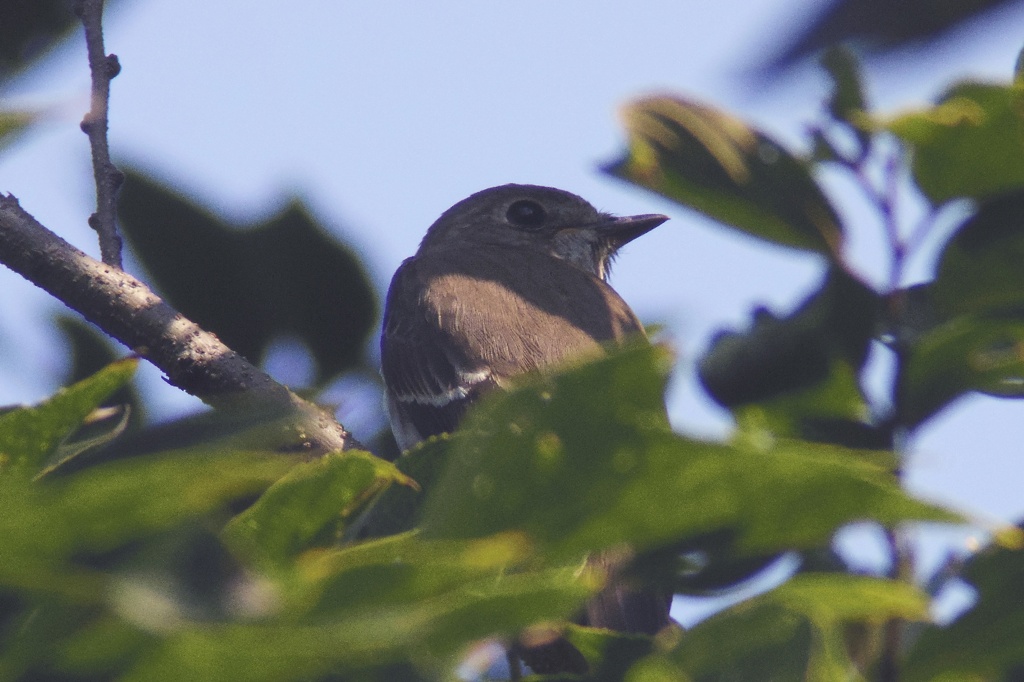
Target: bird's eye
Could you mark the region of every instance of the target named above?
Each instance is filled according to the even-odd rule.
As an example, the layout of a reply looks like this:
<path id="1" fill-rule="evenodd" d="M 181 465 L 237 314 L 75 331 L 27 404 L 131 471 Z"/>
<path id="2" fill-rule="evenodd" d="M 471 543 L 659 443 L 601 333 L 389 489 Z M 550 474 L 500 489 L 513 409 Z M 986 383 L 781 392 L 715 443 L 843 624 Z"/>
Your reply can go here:
<path id="1" fill-rule="evenodd" d="M 507 220 L 514 226 L 527 228 L 536 228 L 542 225 L 546 218 L 546 213 L 542 205 L 532 200 L 519 200 L 512 203 L 509 207 L 506 213 Z"/>

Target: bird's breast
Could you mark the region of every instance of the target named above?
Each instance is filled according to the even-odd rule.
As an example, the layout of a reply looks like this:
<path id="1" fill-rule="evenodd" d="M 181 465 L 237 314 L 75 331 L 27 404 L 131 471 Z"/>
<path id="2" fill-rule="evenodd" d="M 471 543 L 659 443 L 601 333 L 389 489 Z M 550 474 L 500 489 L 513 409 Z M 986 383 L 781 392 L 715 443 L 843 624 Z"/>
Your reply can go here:
<path id="1" fill-rule="evenodd" d="M 451 255 L 446 259 L 418 264 L 423 283 L 423 303 L 432 311 L 439 329 L 449 336 L 453 349 L 462 357 L 452 358 L 469 366 L 486 365 L 506 376 L 564 362 L 579 356 L 598 352 L 603 344 L 622 341 L 629 336 L 643 333 L 642 326 L 630 308 L 608 284 L 570 264 L 541 253 L 524 253 L 496 249 Z"/>

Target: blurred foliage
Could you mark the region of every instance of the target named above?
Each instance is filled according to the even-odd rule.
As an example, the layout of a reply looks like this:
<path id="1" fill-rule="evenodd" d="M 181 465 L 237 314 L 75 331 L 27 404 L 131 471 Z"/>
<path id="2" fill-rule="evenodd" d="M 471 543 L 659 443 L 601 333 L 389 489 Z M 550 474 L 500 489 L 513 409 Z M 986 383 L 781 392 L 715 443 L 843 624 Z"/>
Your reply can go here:
<path id="1" fill-rule="evenodd" d="M 837 215 L 811 176 L 807 165 L 765 134 L 726 113 L 705 105 L 671 96 L 642 98 L 624 108 L 623 116 L 630 138 L 629 155 L 605 168 L 608 172 L 646 187 L 743 231 L 779 244 L 834 255 L 842 248 L 842 231 Z"/>
<path id="2" fill-rule="evenodd" d="M 775 55 L 766 60 L 765 70 L 776 73 L 800 60 L 834 44 L 852 42 L 861 48 L 878 51 L 898 49 L 940 39 L 952 30 L 972 20 L 1019 0 L 851 0 L 828 0 L 818 3 L 820 8 L 816 16 L 780 45 Z"/>
<path id="3" fill-rule="evenodd" d="M 927 197 L 937 204 L 961 197 L 980 199 L 1019 188 L 1024 181 L 1024 83 L 991 84 L 967 81 L 955 86 L 942 96 L 938 104 L 925 110 L 906 113 L 884 122 L 884 126 L 903 140 L 913 154 L 913 170 L 916 182 Z"/>
<path id="4" fill-rule="evenodd" d="M 0 109 L 0 151 L 13 144 L 29 126 L 39 118 L 40 114 L 36 112 L 21 110 L 14 110 Z"/>
<path id="5" fill-rule="evenodd" d="M 1020 534 L 1007 533 L 959 572 L 935 575 L 927 583 L 933 592 L 959 578 L 977 586 L 980 602 L 947 627 L 927 622 L 927 597 L 915 591 L 912 574 L 904 571 L 896 584 L 853 575 L 829 546 L 828 531 L 812 533 L 811 512 L 787 521 L 781 512 L 805 507 L 784 491 L 799 495 L 800 476 L 813 476 L 809 461 L 786 469 L 784 452 L 845 454 L 839 460 L 891 473 L 895 492 L 904 452 L 893 449 L 949 404 L 974 390 L 1002 397 L 1024 397 L 1024 280 L 1020 279 L 1024 233 L 1024 137 L 1020 57 L 1012 80 L 1004 84 L 964 83 L 953 88 L 932 107 L 891 117 L 870 111 L 857 60 L 849 49 L 832 49 L 821 60 L 833 82 L 823 121 L 810 129 L 811 152 L 805 157 L 770 144 L 762 155 L 764 136 L 709 106 L 668 96 L 648 96 L 626 107 L 628 154 L 607 167 L 612 173 L 763 240 L 828 256 L 828 266 L 821 284 L 790 314 L 755 309 L 750 330 L 720 332 L 698 364 L 700 379 L 711 396 L 734 413 L 738 429 L 715 463 L 737 461 L 737 452 L 767 448 L 776 456 L 732 473 L 727 493 L 715 488 L 716 501 L 734 492 L 759 506 L 758 515 L 784 536 L 795 527 L 808 535 L 778 543 L 743 544 L 756 525 L 750 521 L 703 528 L 718 543 L 696 551 L 696 563 L 740 560 L 736 576 L 746 576 L 784 547 L 802 547 L 803 570 L 780 587 L 702 622 L 670 649 L 652 654 L 630 673 L 637 679 L 905 679 L 1017 680 L 1024 668 L 1018 628 L 1024 609 L 1016 594 L 1020 579 Z M 825 164 L 850 176 L 879 214 L 889 252 L 890 286 L 868 287 L 845 260 L 840 240 L 818 236 L 868 229 L 836 217 L 834 230 L 809 229 L 808 215 L 825 215 L 826 191 L 817 188 L 815 169 Z M 940 212 L 951 204 L 974 207 L 944 239 L 934 280 L 902 288 L 904 262 L 938 229 Z M 870 401 L 861 388 L 871 345 L 891 352 L 890 400 Z M 842 492 L 847 483 L 817 479 L 801 497 L 816 500 L 813 517 L 843 513 L 841 499 L 864 501 L 864 493 Z M 789 602 L 790 590 L 830 590 L 840 584 L 844 592 L 808 611 Z M 918 225 L 901 225 L 895 205 L 908 197 L 925 207 L 925 217 Z M 747 572 L 735 548 L 763 549 L 760 564 L 750 555 Z M 893 628 L 920 634 L 899 647 L 891 646 Z M 674 503 L 677 509 L 710 498 L 690 491 Z M 892 564 L 909 561 L 893 536 Z M 887 508 L 886 494 L 876 487 L 874 513 Z M 686 510 L 686 521 L 699 525 L 702 509 Z M 658 449 L 647 445 L 645 462 L 658 462 Z M 768 479 L 744 486 L 746 472 Z M 644 491 L 662 505 L 656 483 Z M 724 167 L 736 170 L 731 182 L 722 182 Z M 671 512 L 661 512 L 658 522 L 671 522 Z M 687 542 L 675 548 L 692 557 Z"/>
<path id="6" fill-rule="evenodd" d="M 873 520 L 889 527 L 909 520 L 956 520 L 956 515 L 907 496 L 889 469 L 851 451 L 789 441 L 762 450 L 689 440 L 670 432 L 661 407 L 669 358 L 661 348 L 641 345 L 554 376 L 535 379 L 475 407 L 464 430 L 423 448 L 443 464 L 435 483 L 422 491 L 392 464 L 356 451 L 304 462 L 277 453 L 214 447 L 172 450 L 98 464 L 57 477 L 39 475 L 62 438 L 131 378 L 134 361 L 116 363 L 37 406 L 8 412 L 0 423 L 0 449 L 6 459 L 0 478 L 0 555 L 0 598 L 6 606 L 0 629 L 0 671 L 7 678 L 270 680 L 435 678 L 449 672 L 473 643 L 488 637 L 509 638 L 537 623 L 569 618 L 610 576 L 583 564 L 588 552 L 611 547 L 633 546 L 672 585 L 679 563 L 674 553 L 649 551 L 666 547 L 716 545 L 707 529 L 734 529 L 734 556 L 755 556 L 821 544 L 851 520 Z M 803 578 L 764 598 L 805 614 L 814 627 L 834 629 L 846 621 L 876 621 L 887 614 L 917 617 L 924 601 L 909 586 L 880 579 L 838 577 Z M 735 633 L 669 642 L 576 627 L 570 633 L 597 679 L 615 679 L 650 657 L 686 667 L 713 659 L 718 646 L 747 650 L 752 630 L 770 613 Z M 422 529 L 358 541 L 349 535 L 378 489 L 398 483 L 421 499 Z M 830 665 L 846 666 L 842 647 L 827 649 Z M 798 500 L 821 499 L 810 523 Z"/>
<path id="7" fill-rule="evenodd" d="M 175 308 L 258 365 L 270 344 L 285 337 L 298 340 L 308 349 L 316 366 L 315 381 L 319 385 L 362 363 L 365 345 L 377 321 L 377 292 L 358 257 L 321 227 L 298 201 L 293 201 L 274 217 L 254 225 L 235 225 L 188 201 L 175 192 L 138 173 L 129 171 L 119 195 L 119 222 L 131 249 L 152 277 L 153 283 Z"/>
<path id="8" fill-rule="evenodd" d="M 1024 576 L 1024 548 L 1018 540 L 1009 547 L 990 547 L 969 559 L 961 577 L 977 590 L 977 601 L 973 608 L 947 627 L 931 627 L 923 632 L 908 661 L 906 679 L 911 682 L 941 679 L 995 679 L 1018 680 L 1024 669 L 1024 640 L 1019 636 L 1024 623 L 1024 594 L 1020 589 Z"/>
<path id="9" fill-rule="evenodd" d="M 80 23 L 73 12 L 74 0 L 0 0 L 0 86 L 30 64 L 72 31 Z"/>
<path id="10" fill-rule="evenodd" d="M 71 384 L 43 403 L 0 412 L 0 680 L 434 680 L 485 676 L 471 664 L 487 642 L 526 643 L 561 634 L 586 663 L 588 680 L 1011 680 L 1024 671 L 1021 530 L 1007 530 L 979 553 L 919 581 L 893 548 L 891 573 L 858 575 L 832 550 L 837 532 L 858 521 L 883 528 L 895 547 L 907 523 L 963 521 L 957 513 L 912 497 L 902 484 L 903 443 L 951 402 L 973 391 L 1018 398 L 1024 390 L 1024 284 L 1020 272 L 1024 226 L 1021 67 L 1007 84 L 961 83 L 930 107 L 889 117 L 871 111 L 854 52 L 836 49 L 822 59 L 833 84 L 822 122 L 809 132 L 808 154 L 792 151 L 725 111 L 672 94 L 645 97 L 624 108 L 629 149 L 607 170 L 767 243 L 803 251 L 825 264 L 822 280 L 790 313 L 754 310 L 750 329 L 723 331 L 698 363 L 701 382 L 737 420 L 732 438 L 716 443 L 673 433 L 665 420 L 664 391 L 673 357 L 661 347 L 639 344 L 550 376 L 529 378 L 473 407 L 459 432 L 422 443 L 392 464 L 365 452 L 334 453 L 310 462 L 272 451 L 274 423 L 207 415 L 163 428 L 131 430 L 144 408 L 130 387 L 136 361 L 117 360 L 89 328 L 68 318 L 60 323 L 71 345 Z M 300 340 L 314 357 L 318 384 L 359 366 L 377 314 L 375 291 L 355 253 L 332 239 L 297 201 L 259 225 L 235 225 L 139 173 L 130 173 L 121 196 L 121 219 L 136 254 L 174 305 L 257 362 L 281 336 Z M 612 579 L 688 594 L 720 594 L 748 584 L 783 555 L 799 566 L 778 584 L 683 631 L 672 626 L 652 639 L 566 624 Z M 920 1 L 891 6 L 840 2 L 787 53 L 786 60 L 836 36 L 864 37 L 887 45 L 925 37 L 998 2 L 940 3 Z M 887 288 L 868 286 L 844 259 L 844 236 L 868 228 L 840 214 L 817 182 L 823 164 L 860 179 L 886 227 L 893 275 Z M 74 26 L 65 2 L 0 3 L 0 82 Z M 944 241 L 934 280 L 904 288 L 901 267 L 951 202 L 974 207 Z M 947 625 L 930 621 L 934 594 L 957 579 L 975 587 L 978 602 Z M 887 400 L 870 400 L 862 389 L 870 349 L 890 352 L 894 366 Z M 908 229 L 895 220 L 896 190 L 914 194 L 932 210 L 920 227 Z M 0 146 L 24 130 L 32 115 L 0 117 Z M 596 550 L 615 561 L 587 562 Z"/>

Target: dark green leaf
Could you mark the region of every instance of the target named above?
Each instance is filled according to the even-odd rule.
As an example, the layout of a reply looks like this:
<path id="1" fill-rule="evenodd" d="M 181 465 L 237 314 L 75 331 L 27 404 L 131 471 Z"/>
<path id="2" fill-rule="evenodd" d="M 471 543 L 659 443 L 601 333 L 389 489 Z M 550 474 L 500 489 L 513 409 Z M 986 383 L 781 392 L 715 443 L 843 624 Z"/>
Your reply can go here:
<path id="1" fill-rule="evenodd" d="M 972 608 L 945 627 L 934 626 L 925 630 L 910 653 L 904 671 L 907 682 L 922 682 L 938 679 L 967 679 L 1010 680 L 1009 671 L 1024 662 L 1024 639 L 1020 636 L 1024 628 L 1024 592 L 1019 588 L 1024 581 L 1024 553 L 1018 536 L 1014 548 L 993 546 L 969 560 L 964 577 L 978 589 L 978 601 Z"/>
<path id="2" fill-rule="evenodd" d="M 448 468 L 426 501 L 423 526 L 424 536 L 444 538 L 484 537 L 499 532 L 523 532 L 550 558 L 565 559 L 608 546 L 626 544 L 641 552 L 725 527 L 735 530 L 740 550 L 761 554 L 825 543 L 840 526 L 857 519 L 874 519 L 887 524 L 914 519 L 952 520 L 950 513 L 907 497 L 887 468 L 842 448 L 769 442 L 765 451 L 749 443 L 723 445 L 686 439 L 668 432 L 661 402 L 665 379 L 663 350 L 637 347 L 516 391 L 494 396 L 468 415 L 463 428 L 453 437 Z M 812 518 L 804 513 L 807 499 L 819 500 Z"/>
<path id="3" fill-rule="evenodd" d="M 119 214 L 123 230 L 132 248 L 172 305 L 250 360 L 259 363 L 270 343 L 284 336 L 298 339 L 308 348 L 317 364 L 317 378 L 320 383 L 358 364 L 377 315 L 376 292 L 357 256 L 318 225 L 302 205 L 294 201 L 275 217 L 255 225 L 233 225 L 140 174 L 129 172 L 119 195 Z"/>
<path id="4" fill-rule="evenodd" d="M 769 58 L 767 69 L 772 72 L 787 68 L 803 58 L 821 49 L 852 40 L 858 45 L 875 50 L 891 50 L 925 41 L 937 40 L 952 29 L 993 10 L 1012 0 L 973 0 L 969 1 L 929 0 L 903 0 L 895 3 L 887 0 L 833 0 L 818 5 L 817 15 L 809 22 L 798 22 L 805 24 L 796 35 L 788 39 L 779 50 L 778 54 Z"/>
<path id="5" fill-rule="evenodd" d="M 847 652 L 844 639 L 844 626 L 850 623 L 881 623 L 893 618 L 924 621 L 928 614 L 928 598 L 912 586 L 903 583 L 859 576 L 819 575 L 799 575 L 774 590 L 737 605 L 702 622 L 686 633 L 676 648 L 667 654 L 668 658 L 694 679 L 702 681 L 739 679 L 814 680 L 859 679 L 857 671 Z"/>
<path id="6" fill-rule="evenodd" d="M 251 506 L 231 522 L 224 531 L 229 544 L 270 565 L 282 566 L 301 551 L 335 542 L 352 516 L 372 495 L 391 483 L 409 484 L 409 479 L 401 474 L 395 465 L 365 453 L 353 451 L 329 455 L 308 463 L 298 464 L 272 486 Z"/>
<path id="7" fill-rule="evenodd" d="M 878 442 L 864 440 L 853 433 L 865 429 L 868 410 L 858 384 L 858 374 L 867 356 L 868 347 L 876 328 L 881 307 L 878 294 L 844 271 L 832 269 L 819 289 L 807 298 L 795 312 L 784 318 L 779 318 L 766 311 L 757 311 L 752 329 L 744 333 L 721 333 L 699 363 L 699 377 L 704 387 L 717 402 L 734 410 L 744 428 L 769 431 L 776 435 L 850 444 L 859 447 L 880 447 Z"/>
<path id="8" fill-rule="evenodd" d="M 63 441 L 82 425 L 86 418 L 110 395 L 128 383 L 134 375 L 138 361 L 129 359 L 112 364 L 91 377 L 63 389 L 50 399 L 35 407 L 16 409 L 0 415 L 0 475 L 34 476 Z"/>
<path id="9" fill-rule="evenodd" d="M 813 148 L 809 159 L 813 162 L 826 162 L 835 161 L 843 157 L 840 153 L 833 145 L 831 140 L 820 129 L 816 129 L 811 132 Z"/>
<path id="10" fill-rule="evenodd" d="M 980 391 L 1001 396 L 1024 397 L 1024 321 L 1009 319 L 991 319 L 958 317 L 926 334 L 907 351 L 907 359 L 898 385 L 901 413 L 897 416 L 899 423 L 915 428 L 957 398 L 971 391 Z"/>
<path id="11" fill-rule="evenodd" d="M 839 260 L 843 238 L 839 218 L 809 172 L 807 164 L 793 156 L 774 140 L 739 120 L 708 106 L 673 97 L 661 96 L 642 99 L 627 105 L 624 114 L 629 140 L 628 156 L 606 167 L 607 172 L 654 191 L 730 226 L 774 243 L 817 252 Z"/>
<path id="12" fill-rule="evenodd" d="M 8 80 L 73 30 L 78 23 L 68 0 L 5 0 L 1 8 L 3 19 L 0 23 L 0 82 Z"/>
<path id="13" fill-rule="evenodd" d="M 952 88 L 935 107 L 902 115 L 885 124 L 886 128 L 900 137 L 912 150 L 914 178 L 928 198 L 937 205 L 958 197 L 982 198 L 1024 186 L 1024 108 L 1024 87 L 1017 85 L 997 85 L 973 82 L 966 82 Z"/>
<path id="14" fill-rule="evenodd" d="M 1024 313 L 1024 203 L 1024 188 L 982 202 L 976 213 L 959 228 L 945 246 L 941 255 L 931 293 L 941 312 L 947 316 L 962 314 L 974 315 L 997 314 L 1019 315 Z"/>
<path id="15" fill-rule="evenodd" d="M 855 54 L 847 47 L 833 47 L 825 51 L 821 58 L 821 63 L 828 73 L 832 81 L 832 90 L 828 102 L 829 113 L 838 121 L 853 123 L 855 118 L 867 108 L 860 66 Z"/>
<path id="16" fill-rule="evenodd" d="M 651 653 L 654 643 L 653 638 L 614 632 L 609 630 L 570 625 L 565 629 L 564 636 L 586 659 L 589 669 L 588 679 L 597 682 L 614 682 L 623 679 L 626 673 L 638 659 Z"/>

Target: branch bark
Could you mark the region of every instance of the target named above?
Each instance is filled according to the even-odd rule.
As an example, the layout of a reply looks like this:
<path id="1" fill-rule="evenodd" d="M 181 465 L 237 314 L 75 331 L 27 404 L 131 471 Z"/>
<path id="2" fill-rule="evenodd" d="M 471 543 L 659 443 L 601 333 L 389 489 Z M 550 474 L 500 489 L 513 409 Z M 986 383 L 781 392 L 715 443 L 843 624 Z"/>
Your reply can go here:
<path id="1" fill-rule="evenodd" d="M 82 0 L 78 6 L 78 12 L 84 26 L 91 76 L 91 108 L 81 122 L 81 128 L 89 138 L 92 154 L 97 203 L 97 210 L 89 217 L 89 224 L 97 233 L 104 263 L 121 269 L 122 241 L 116 227 L 116 200 L 117 192 L 123 182 L 124 176 L 111 162 L 107 135 L 110 82 L 120 71 L 120 65 L 116 54 L 105 55 L 102 22 L 104 0 Z"/>
<path id="2" fill-rule="evenodd" d="M 215 335 L 198 327 L 153 293 L 143 282 L 115 267 L 94 260 L 40 224 L 20 206 L 15 196 L 0 194 L 0 262 L 83 315 L 86 319 L 164 372 L 169 382 L 215 408 L 239 413 L 284 427 L 283 442 L 312 455 L 337 450 L 363 447 L 325 410 L 300 398 L 222 343 Z"/>

